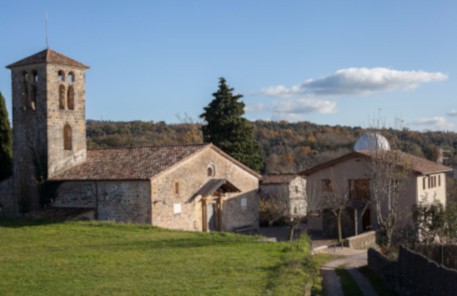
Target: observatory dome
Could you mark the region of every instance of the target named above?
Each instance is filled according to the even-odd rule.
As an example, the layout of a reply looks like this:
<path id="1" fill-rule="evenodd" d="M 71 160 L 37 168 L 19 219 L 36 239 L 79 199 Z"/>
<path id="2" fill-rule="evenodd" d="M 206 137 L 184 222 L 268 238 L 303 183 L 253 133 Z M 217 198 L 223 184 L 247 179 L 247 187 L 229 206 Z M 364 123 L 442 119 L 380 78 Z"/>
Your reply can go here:
<path id="1" fill-rule="evenodd" d="M 355 144 L 354 146 L 354 150 L 356 151 L 367 150 L 373 151 L 374 150 L 390 150 L 390 145 L 386 138 L 381 135 L 377 133 L 367 133 L 363 135 L 362 135 Z"/>

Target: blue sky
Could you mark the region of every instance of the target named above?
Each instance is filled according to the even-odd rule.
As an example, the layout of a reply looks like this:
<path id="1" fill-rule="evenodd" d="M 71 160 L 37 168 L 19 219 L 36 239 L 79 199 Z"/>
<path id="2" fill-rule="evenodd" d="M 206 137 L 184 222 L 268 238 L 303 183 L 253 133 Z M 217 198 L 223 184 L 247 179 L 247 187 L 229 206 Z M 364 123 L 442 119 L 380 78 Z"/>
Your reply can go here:
<path id="1" fill-rule="evenodd" d="M 425 1 L 372 0 L 246 1 L 190 1 L 101 1 L 19 1 L 2 1 L 0 65 L 4 66 L 45 49 L 45 15 L 47 11 L 50 47 L 91 67 L 86 76 L 86 113 L 88 119 L 162 121 L 173 123 L 187 115 L 196 120 L 217 89 L 218 78 L 224 76 L 236 92 L 243 94 L 248 119 L 307 121 L 323 124 L 371 127 L 378 118 L 383 125 L 421 130 L 457 130 L 457 2 L 449 0 Z M 9 69 L 2 67 L 0 71 L 0 91 L 4 94 L 10 111 L 11 85 Z"/>

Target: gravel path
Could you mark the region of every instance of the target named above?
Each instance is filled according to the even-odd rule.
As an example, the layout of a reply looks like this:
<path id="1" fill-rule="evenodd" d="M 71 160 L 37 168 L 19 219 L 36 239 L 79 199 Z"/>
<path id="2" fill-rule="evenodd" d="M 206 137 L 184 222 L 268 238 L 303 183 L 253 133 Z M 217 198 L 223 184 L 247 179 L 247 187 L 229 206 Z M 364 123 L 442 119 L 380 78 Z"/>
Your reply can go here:
<path id="1" fill-rule="evenodd" d="M 335 272 L 336 267 L 344 266 L 348 271 L 355 281 L 364 295 L 368 296 L 377 295 L 376 291 L 373 288 L 370 283 L 356 268 L 367 265 L 367 250 L 357 250 L 346 248 L 338 248 L 334 249 L 329 249 L 324 252 L 344 257 L 324 264 L 321 268 L 321 273 L 323 277 L 323 282 L 325 293 L 325 295 L 334 296 L 344 295 L 339 279 Z"/>

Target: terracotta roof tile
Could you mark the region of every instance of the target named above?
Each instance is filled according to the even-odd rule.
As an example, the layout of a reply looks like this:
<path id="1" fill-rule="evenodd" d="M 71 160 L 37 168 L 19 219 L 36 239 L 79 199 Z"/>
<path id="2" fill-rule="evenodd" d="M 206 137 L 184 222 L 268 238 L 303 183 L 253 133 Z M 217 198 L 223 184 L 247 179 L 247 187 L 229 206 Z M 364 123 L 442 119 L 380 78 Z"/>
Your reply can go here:
<path id="1" fill-rule="evenodd" d="M 282 184 L 291 182 L 291 181 L 297 177 L 299 176 L 295 174 L 278 174 L 276 175 L 266 175 L 262 176 L 261 180 L 261 184 L 265 185 L 274 184 Z"/>
<path id="2" fill-rule="evenodd" d="M 211 144 L 202 144 L 198 145 L 187 145 L 165 146 L 111 149 L 91 150 L 87 151 L 87 160 L 81 164 L 50 178 L 51 181 L 90 180 L 148 180 L 159 173 L 168 168 L 210 145 Z"/>
<path id="3" fill-rule="evenodd" d="M 300 174 L 305 175 L 309 175 L 321 170 L 355 157 L 370 157 L 368 158 L 377 157 L 387 159 L 396 160 L 400 160 L 404 163 L 409 165 L 414 172 L 421 174 L 428 174 L 442 172 L 447 172 L 452 171 L 452 168 L 429 160 L 406 153 L 398 150 L 380 151 L 372 151 L 362 150 L 360 151 L 355 151 L 344 155 L 340 157 L 321 164 L 315 166 L 307 170 L 300 173 Z M 382 157 L 387 154 L 393 155 L 391 157 Z"/>
<path id="4" fill-rule="evenodd" d="M 21 60 L 7 66 L 7 68 L 15 68 L 15 67 L 46 63 L 47 64 L 56 64 L 70 66 L 80 68 L 88 69 L 89 67 L 70 58 L 53 50 L 48 48 L 42 51 Z"/>
<path id="5" fill-rule="evenodd" d="M 389 159 L 402 161 L 410 166 L 412 170 L 418 173 L 423 174 L 427 174 L 441 172 L 452 171 L 452 168 L 437 163 L 429 160 L 406 153 L 398 150 L 382 151 L 379 152 L 362 150 L 358 152 L 369 157 L 378 157 L 382 159 Z M 384 157 L 382 156 L 387 153 L 388 154 L 395 154 L 391 157 Z"/>

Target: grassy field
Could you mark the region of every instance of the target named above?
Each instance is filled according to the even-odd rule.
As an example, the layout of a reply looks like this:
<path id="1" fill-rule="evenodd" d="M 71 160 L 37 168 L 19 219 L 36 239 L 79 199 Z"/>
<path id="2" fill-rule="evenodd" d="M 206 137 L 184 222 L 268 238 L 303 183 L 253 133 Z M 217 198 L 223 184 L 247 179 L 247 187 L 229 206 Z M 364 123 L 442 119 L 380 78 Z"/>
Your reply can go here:
<path id="1" fill-rule="evenodd" d="M 0 220 L 0 295 L 303 295 L 304 290 L 314 285 L 318 288 L 317 278 L 318 270 L 316 260 L 309 255 L 309 245 L 306 239 L 292 243 L 273 243 L 259 242 L 258 238 L 226 233 L 199 233 L 164 230 L 146 226 L 91 222 L 41 223 L 13 220 Z"/>

